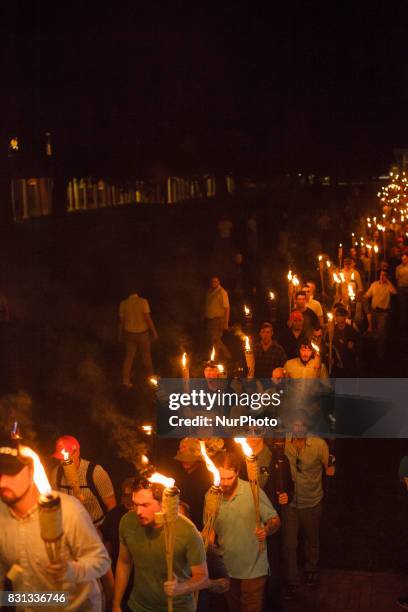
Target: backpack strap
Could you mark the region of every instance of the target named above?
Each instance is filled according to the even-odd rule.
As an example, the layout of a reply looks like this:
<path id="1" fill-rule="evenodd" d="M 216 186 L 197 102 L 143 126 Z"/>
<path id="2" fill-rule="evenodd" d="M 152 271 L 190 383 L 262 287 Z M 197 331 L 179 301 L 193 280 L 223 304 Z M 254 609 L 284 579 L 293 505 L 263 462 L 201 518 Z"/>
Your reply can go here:
<path id="1" fill-rule="evenodd" d="M 102 510 L 104 516 L 107 514 L 107 509 L 106 505 L 95 484 L 93 476 L 96 467 L 96 463 L 90 462 L 87 468 L 86 477 L 87 486 L 91 491 L 96 498 Z"/>
<path id="2" fill-rule="evenodd" d="M 56 478 L 56 486 L 57 490 L 61 490 L 61 485 L 63 473 L 63 469 L 61 463 L 59 463 L 57 467 Z"/>

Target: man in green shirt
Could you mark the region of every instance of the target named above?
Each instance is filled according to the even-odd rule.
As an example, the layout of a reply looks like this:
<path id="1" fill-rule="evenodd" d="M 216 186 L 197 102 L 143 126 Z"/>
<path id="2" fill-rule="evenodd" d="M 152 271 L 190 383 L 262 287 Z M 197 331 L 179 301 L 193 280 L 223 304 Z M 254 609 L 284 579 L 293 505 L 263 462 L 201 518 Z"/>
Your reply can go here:
<path id="1" fill-rule="evenodd" d="M 134 570 L 134 585 L 128 604 L 132 612 L 167 612 L 167 597 L 172 595 L 174 612 L 195 612 L 195 603 L 193 593 L 205 587 L 208 576 L 205 551 L 201 536 L 193 524 L 186 518 L 179 515 L 175 525 L 175 542 L 173 562 L 175 580 L 167 581 L 167 572 L 164 533 L 163 527 L 156 522 L 156 516 L 161 510 L 163 487 L 158 484 L 151 484 L 144 479 L 135 482 L 133 494 L 134 509 L 122 517 L 119 528 L 120 548 L 115 577 L 115 588 L 112 612 L 121 611 L 120 603 L 128 582 L 132 566 Z"/>

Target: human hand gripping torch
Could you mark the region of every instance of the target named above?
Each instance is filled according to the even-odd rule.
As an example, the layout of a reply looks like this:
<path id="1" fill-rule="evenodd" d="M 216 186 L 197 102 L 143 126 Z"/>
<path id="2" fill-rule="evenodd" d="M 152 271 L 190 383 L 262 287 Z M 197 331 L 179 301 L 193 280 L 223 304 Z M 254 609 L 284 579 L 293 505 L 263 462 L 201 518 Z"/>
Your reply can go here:
<path id="1" fill-rule="evenodd" d="M 315 369 L 318 373 L 319 375 L 321 368 L 321 357 L 320 348 L 316 343 L 312 341 L 311 345 L 314 351 L 314 367 Z"/>
<path id="2" fill-rule="evenodd" d="M 155 471 L 148 480 L 151 483 L 158 483 L 165 487 L 162 500 L 162 511 L 156 514 L 156 519 L 157 523 L 163 525 L 165 541 L 165 545 L 167 572 L 167 581 L 173 581 L 173 565 L 175 538 L 175 526 L 178 516 L 178 512 L 180 491 L 175 485 L 174 479 L 166 477 Z M 173 599 L 170 595 L 168 598 L 168 612 L 172 612 L 173 608 Z"/>
<path id="3" fill-rule="evenodd" d="M 41 538 L 43 539 L 47 554 L 51 563 L 59 563 L 61 560 L 61 547 L 63 534 L 61 504 L 60 496 L 52 490 L 44 469 L 38 456 L 31 448 L 23 446 L 20 449 L 20 454 L 25 457 L 32 459 L 34 466 L 34 482 L 40 494 L 38 502 L 38 512 Z"/>
<path id="4" fill-rule="evenodd" d="M 248 336 L 244 336 L 245 346 L 245 355 L 246 363 L 248 371 L 247 378 L 254 378 L 255 370 L 255 361 L 254 354 L 251 347 L 250 342 L 250 340 Z"/>
<path id="5" fill-rule="evenodd" d="M 185 393 L 189 393 L 190 391 L 190 373 L 187 359 L 187 355 L 184 351 L 181 361 L 182 367 L 183 389 Z"/>
<path id="6" fill-rule="evenodd" d="M 256 527 L 257 529 L 261 529 L 263 527 L 260 515 L 260 498 L 259 475 L 259 468 L 257 459 L 245 438 L 234 438 L 234 441 L 240 444 L 245 456 L 249 485 L 250 483 L 254 503 Z M 259 552 L 263 552 L 265 548 L 265 542 L 259 542 Z"/>
<path id="7" fill-rule="evenodd" d="M 61 462 L 66 482 L 67 482 L 70 487 L 72 487 L 73 495 L 82 503 L 84 503 L 84 497 L 81 492 L 78 472 L 76 467 L 73 461 L 70 457 L 68 452 L 63 448 L 61 452 L 65 460 Z"/>
<path id="8" fill-rule="evenodd" d="M 206 496 L 204 512 L 204 525 L 202 533 L 205 549 L 207 550 L 214 528 L 214 526 L 220 507 L 222 496 L 222 489 L 220 485 L 220 475 L 219 471 L 209 457 L 207 453 L 205 443 L 204 441 L 200 441 L 200 445 L 201 453 L 205 461 L 207 469 L 214 475 L 214 481 Z"/>

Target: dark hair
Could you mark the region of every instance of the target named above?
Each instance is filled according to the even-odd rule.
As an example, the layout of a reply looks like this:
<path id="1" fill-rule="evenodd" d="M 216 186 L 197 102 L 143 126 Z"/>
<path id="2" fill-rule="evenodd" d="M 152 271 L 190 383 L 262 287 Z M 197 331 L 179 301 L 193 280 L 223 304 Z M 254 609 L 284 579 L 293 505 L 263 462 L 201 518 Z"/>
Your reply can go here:
<path id="1" fill-rule="evenodd" d="M 132 490 L 133 493 L 140 490 L 150 490 L 152 493 L 153 499 L 160 502 L 162 501 L 164 486 L 158 483 L 152 483 L 146 478 L 143 477 L 134 479 Z"/>
<path id="2" fill-rule="evenodd" d="M 235 472 L 239 473 L 241 466 L 241 459 L 237 453 L 230 451 L 222 452 L 216 454 L 213 460 L 215 464 L 218 468 L 222 468 L 235 471 Z"/>
<path id="3" fill-rule="evenodd" d="M 300 295 L 304 296 L 305 298 L 306 296 L 306 295 L 304 291 L 300 290 L 296 292 L 295 296 L 296 298 Z"/>
<path id="4" fill-rule="evenodd" d="M 181 500 L 179 503 L 179 508 L 181 508 L 183 510 L 185 517 L 191 520 L 191 512 L 190 505 L 187 503 Z"/>
<path id="5" fill-rule="evenodd" d="M 290 427 L 293 427 L 294 422 L 299 421 L 301 421 L 305 427 L 310 428 L 311 426 L 311 422 L 310 418 L 308 414 L 305 410 L 301 409 L 297 409 L 290 413 L 290 414 L 288 419 Z"/>
<path id="6" fill-rule="evenodd" d="M 260 332 L 263 329 L 268 328 L 273 330 L 273 326 L 272 323 L 268 322 L 263 322 L 260 327 Z"/>

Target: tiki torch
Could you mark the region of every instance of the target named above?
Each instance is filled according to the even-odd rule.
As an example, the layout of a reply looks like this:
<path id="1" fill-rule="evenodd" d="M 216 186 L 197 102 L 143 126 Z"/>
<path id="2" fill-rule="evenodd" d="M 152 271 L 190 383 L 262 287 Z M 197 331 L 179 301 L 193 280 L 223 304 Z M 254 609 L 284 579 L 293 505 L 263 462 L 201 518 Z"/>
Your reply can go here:
<path id="1" fill-rule="evenodd" d="M 342 266 L 343 254 L 343 247 L 342 243 L 340 243 L 338 249 L 338 256 L 339 268 L 343 267 Z"/>
<path id="2" fill-rule="evenodd" d="M 184 352 L 182 356 L 181 363 L 182 367 L 183 389 L 185 393 L 189 393 L 190 391 L 190 374 L 187 359 L 187 354 Z"/>
<path id="3" fill-rule="evenodd" d="M 79 477 L 78 471 L 73 461 L 68 452 L 64 449 L 60 450 L 64 458 L 65 459 L 61 462 L 66 482 L 72 488 L 73 494 L 81 503 L 84 503 L 84 497 L 81 492 Z"/>
<path id="4" fill-rule="evenodd" d="M 331 312 L 327 313 L 328 321 L 327 328 L 329 340 L 329 374 L 331 374 L 332 366 L 333 345 L 334 331 L 335 327 L 334 322 L 334 317 L 333 315 Z"/>
<path id="5" fill-rule="evenodd" d="M 251 331 L 252 321 L 252 313 L 250 309 L 247 305 L 244 305 L 243 309 L 244 311 L 244 315 L 245 327 L 247 331 Z"/>
<path id="6" fill-rule="evenodd" d="M 293 285 L 292 281 L 293 279 L 293 275 L 291 270 L 290 269 L 287 276 L 288 284 L 288 302 L 289 318 L 291 313 L 292 308 L 293 290 Z"/>
<path id="7" fill-rule="evenodd" d="M 63 532 L 62 522 L 61 501 L 59 495 L 52 490 L 44 469 L 38 456 L 31 448 L 23 446 L 20 449 L 20 454 L 25 457 L 32 459 L 34 466 L 34 482 L 40 494 L 38 502 L 38 510 L 40 529 L 40 535 L 43 540 L 47 554 L 51 563 L 56 563 L 60 562 L 61 556 L 61 548 Z"/>
<path id="8" fill-rule="evenodd" d="M 246 462 L 249 484 L 250 484 L 254 503 L 256 527 L 258 529 L 262 528 L 260 513 L 260 498 L 259 475 L 259 468 L 257 459 L 245 438 L 234 438 L 234 441 L 240 444 L 244 453 Z M 265 542 L 259 542 L 259 552 L 263 552 L 265 548 Z"/>
<path id="9" fill-rule="evenodd" d="M 156 472 L 147 480 L 151 483 L 157 483 L 164 486 L 162 501 L 162 511 L 156 514 L 156 519 L 157 523 L 163 525 L 164 531 L 166 556 L 167 574 L 167 581 L 173 581 L 173 565 L 175 538 L 175 526 L 178 516 L 178 512 L 180 491 L 175 485 L 174 479 L 166 477 Z M 168 596 L 168 612 L 172 612 L 173 608 L 173 598 Z"/>
<path id="10" fill-rule="evenodd" d="M 254 378 L 255 370 L 255 358 L 250 344 L 250 340 L 248 336 L 244 336 L 245 346 L 245 354 L 246 364 L 248 369 L 248 373 L 247 377 L 250 378 Z"/>
<path id="11" fill-rule="evenodd" d="M 202 533 L 205 549 L 207 550 L 209 542 L 219 510 L 222 498 L 222 489 L 220 485 L 220 476 L 219 471 L 207 454 L 205 443 L 204 441 L 200 441 L 200 447 L 202 456 L 204 457 L 207 469 L 213 474 L 214 480 L 213 484 L 206 495 L 204 513 L 204 525 Z"/>
<path id="12" fill-rule="evenodd" d="M 318 257 L 319 271 L 320 275 L 321 287 L 322 296 L 323 296 L 325 292 L 324 281 L 324 266 L 323 255 L 319 255 Z"/>

